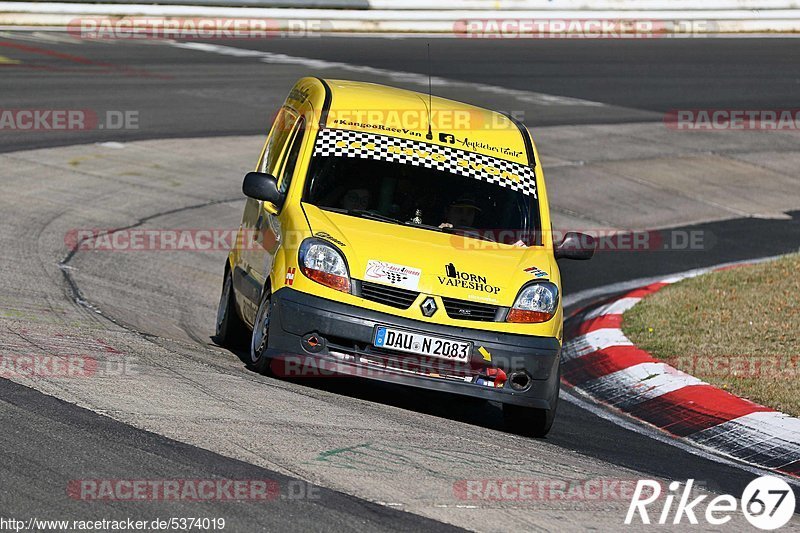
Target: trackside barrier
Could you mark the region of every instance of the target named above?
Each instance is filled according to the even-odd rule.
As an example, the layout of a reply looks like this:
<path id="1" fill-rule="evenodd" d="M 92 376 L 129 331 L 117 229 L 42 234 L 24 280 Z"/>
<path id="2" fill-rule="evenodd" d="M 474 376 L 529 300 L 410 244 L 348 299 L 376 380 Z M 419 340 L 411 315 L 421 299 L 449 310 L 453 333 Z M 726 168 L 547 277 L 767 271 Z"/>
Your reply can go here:
<path id="1" fill-rule="evenodd" d="M 559 11 L 572 10 L 576 11 L 597 10 L 615 11 L 638 10 L 749 10 L 800 9 L 800 2 L 788 0 L 705 0 L 701 2 L 693 0 L 448 0 L 445 6 L 437 6 L 429 0 L 168 0 L 156 3 L 163 5 L 220 6 L 295 9 L 334 9 L 345 10 L 349 9 L 403 11 L 484 11 L 507 12 L 536 10 L 551 11 Z M 104 0 L 104 4 L 140 4 L 142 0 Z M 80 4 L 80 1 L 70 2 Z"/>
<path id="2" fill-rule="evenodd" d="M 92 17 L 127 18 L 151 18 L 153 24 L 164 25 L 166 21 L 199 17 L 214 20 L 264 19 L 273 32 L 294 32 L 298 26 L 314 28 L 314 32 L 301 32 L 304 37 L 324 33 L 367 33 L 436 34 L 467 38 L 559 38 L 563 36 L 582 38 L 629 36 L 687 36 L 753 34 L 800 34 L 800 1 L 756 0 L 713 0 L 703 3 L 680 0 L 603 0 L 585 3 L 573 0 L 547 2 L 535 0 L 499 2 L 500 10 L 486 2 L 464 0 L 448 5 L 448 9 L 410 9 L 414 6 L 422 7 L 420 1 L 378 0 L 309 0 L 266 2 L 253 0 L 178 0 L 159 5 L 113 0 L 109 3 L 32 2 L 0 1 L 0 26 L 42 26 L 67 27 L 76 20 Z"/>

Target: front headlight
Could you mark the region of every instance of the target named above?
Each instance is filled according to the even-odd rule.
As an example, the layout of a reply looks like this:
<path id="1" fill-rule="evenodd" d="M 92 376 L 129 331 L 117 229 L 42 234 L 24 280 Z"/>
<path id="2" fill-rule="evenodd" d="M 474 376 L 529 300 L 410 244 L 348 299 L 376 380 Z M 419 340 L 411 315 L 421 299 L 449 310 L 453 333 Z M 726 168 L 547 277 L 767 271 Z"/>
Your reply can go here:
<path id="1" fill-rule="evenodd" d="M 536 323 L 545 322 L 549 320 L 555 315 L 558 304 L 558 289 L 555 284 L 548 282 L 538 282 L 526 286 L 521 290 L 514 304 L 507 317 L 507 322 L 526 323 Z"/>
<path id="2" fill-rule="evenodd" d="M 347 265 L 341 253 L 331 245 L 316 239 L 308 239 L 302 242 L 299 251 L 299 263 L 301 272 L 309 278 L 318 283 L 343 292 L 350 292 L 350 280 Z"/>

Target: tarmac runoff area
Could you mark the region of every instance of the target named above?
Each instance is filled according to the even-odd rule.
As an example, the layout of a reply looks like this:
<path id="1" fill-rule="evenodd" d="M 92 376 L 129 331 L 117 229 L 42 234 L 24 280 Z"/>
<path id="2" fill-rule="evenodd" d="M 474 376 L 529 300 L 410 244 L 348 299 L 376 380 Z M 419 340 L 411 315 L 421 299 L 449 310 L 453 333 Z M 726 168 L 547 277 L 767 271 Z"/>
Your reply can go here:
<path id="1" fill-rule="evenodd" d="M 248 373 L 236 356 L 211 344 L 225 252 L 79 252 L 68 259 L 67 238 L 73 229 L 134 227 L 147 229 L 206 228 L 237 229 L 242 213 L 241 177 L 252 168 L 264 138 L 251 136 L 94 144 L 0 154 L 0 198 L 4 215 L 2 230 L 0 342 L 10 356 L 83 357 L 97 367 L 82 377 L 9 375 L 3 377 L 131 425 L 224 455 L 393 507 L 470 529 L 484 530 L 520 528 L 577 529 L 588 523 L 605 530 L 618 526 L 630 499 L 596 502 L 538 502 L 534 509 L 493 501 L 465 501 L 455 496 L 454 485 L 458 480 L 491 478 L 638 479 L 644 474 L 547 443 L 501 433 L 495 406 L 480 407 L 479 425 L 460 423 L 474 407 L 453 407 L 452 420 L 385 402 L 369 402 L 370 392 L 346 390 L 341 383 L 309 387 Z M 543 127 L 533 131 L 542 159 L 556 229 L 651 229 L 748 216 L 778 218 L 800 207 L 799 132 L 676 132 L 659 123 Z"/>

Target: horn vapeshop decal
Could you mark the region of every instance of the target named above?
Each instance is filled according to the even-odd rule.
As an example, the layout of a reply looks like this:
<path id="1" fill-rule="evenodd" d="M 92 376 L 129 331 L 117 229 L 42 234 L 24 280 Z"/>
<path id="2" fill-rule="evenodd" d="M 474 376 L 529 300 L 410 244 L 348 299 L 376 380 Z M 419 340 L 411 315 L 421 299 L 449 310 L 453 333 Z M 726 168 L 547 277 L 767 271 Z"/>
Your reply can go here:
<path id="1" fill-rule="evenodd" d="M 365 158 L 409 164 L 456 174 L 509 188 L 530 196 L 537 197 L 534 169 L 528 166 L 480 154 L 432 144 L 376 134 L 339 129 L 326 128 L 319 131 L 313 155 Z"/>

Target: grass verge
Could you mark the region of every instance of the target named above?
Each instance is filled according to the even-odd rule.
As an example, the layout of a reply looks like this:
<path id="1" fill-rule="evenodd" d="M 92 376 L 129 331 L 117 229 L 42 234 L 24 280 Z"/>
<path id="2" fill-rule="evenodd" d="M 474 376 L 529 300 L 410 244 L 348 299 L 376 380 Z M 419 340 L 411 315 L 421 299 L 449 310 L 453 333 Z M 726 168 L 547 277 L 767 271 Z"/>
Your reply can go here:
<path id="1" fill-rule="evenodd" d="M 800 255 L 795 254 L 774 261 L 711 273 L 675 283 L 644 299 L 624 315 L 623 332 L 633 343 L 676 368 L 735 394 L 795 416 L 800 416 Z"/>

